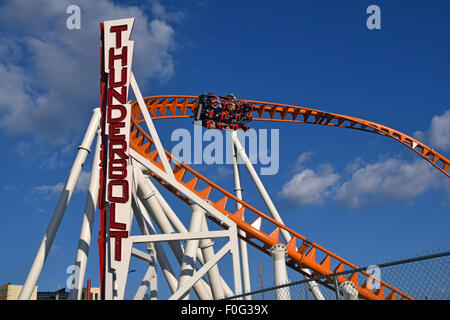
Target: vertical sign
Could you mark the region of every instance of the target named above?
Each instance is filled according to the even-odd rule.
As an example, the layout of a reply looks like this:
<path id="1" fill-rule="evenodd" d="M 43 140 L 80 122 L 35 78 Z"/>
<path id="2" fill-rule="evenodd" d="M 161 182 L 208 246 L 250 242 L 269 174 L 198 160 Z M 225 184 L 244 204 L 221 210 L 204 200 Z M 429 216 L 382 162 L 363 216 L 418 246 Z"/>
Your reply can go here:
<path id="1" fill-rule="evenodd" d="M 123 295 L 128 267 L 131 247 L 125 244 L 130 232 L 132 217 L 131 206 L 132 170 L 129 160 L 129 145 L 131 106 L 128 102 L 128 97 L 134 42 L 129 40 L 135 18 L 107 21 L 100 25 L 101 29 L 101 121 L 102 137 L 99 206 L 101 214 L 101 222 L 99 242 L 101 278 L 101 299 L 122 299 Z"/>

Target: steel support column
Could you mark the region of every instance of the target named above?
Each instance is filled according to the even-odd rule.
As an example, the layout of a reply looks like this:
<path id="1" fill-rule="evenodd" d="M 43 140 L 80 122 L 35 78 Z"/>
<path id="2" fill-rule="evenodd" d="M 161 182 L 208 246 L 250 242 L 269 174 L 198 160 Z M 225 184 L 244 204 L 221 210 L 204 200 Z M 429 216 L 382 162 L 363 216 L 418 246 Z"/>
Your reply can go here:
<path id="1" fill-rule="evenodd" d="M 135 170 L 137 179 L 138 189 L 138 194 L 147 210 L 151 215 L 161 232 L 168 234 L 175 233 L 170 223 L 164 213 L 155 196 L 155 192 L 149 187 L 141 170 Z M 200 300 L 208 300 L 212 299 L 208 284 L 204 281 L 200 281 L 195 284 L 194 289 Z M 179 263 L 182 263 L 184 254 L 180 242 L 176 241 L 170 241 L 168 243 Z"/>
<path id="2" fill-rule="evenodd" d="M 242 159 L 252 179 L 267 207 L 270 213 L 275 220 L 283 224 L 284 223 L 260 179 L 240 142 L 238 138 L 236 133 L 232 134 L 232 140 L 237 152 Z M 310 290 L 313 294 L 317 300 L 325 300 L 319 288 L 317 283 L 313 281 L 309 281 L 308 284 Z M 291 236 L 289 234 L 286 230 L 282 229 L 281 234 L 286 242 L 287 243 L 291 240 Z M 302 269 L 302 271 L 308 274 L 312 272 L 308 269 Z"/>
<path id="3" fill-rule="evenodd" d="M 81 228 L 77 252 L 75 262 L 75 267 L 79 269 L 76 273 L 72 287 L 69 294 L 69 300 L 81 300 L 82 291 L 90 246 L 95 215 L 99 191 L 99 173 L 101 138 L 101 130 L 99 129 L 96 134 L 96 146 L 92 163 L 91 175 L 90 178 L 88 192 L 86 199 Z"/>
<path id="4" fill-rule="evenodd" d="M 284 245 L 278 244 L 271 247 L 271 254 L 273 259 L 274 275 L 274 280 L 275 286 L 277 286 L 289 283 L 289 281 L 287 273 L 286 264 L 287 249 Z M 290 295 L 290 291 L 288 286 L 276 289 L 275 292 L 275 300 L 289 300 L 291 299 Z"/>
<path id="5" fill-rule="evenodd" d="M 243 284 L 243 288 L 245 293 L 251 292 L 250 276 L 249 267 L 248 256 L 247 243 L 242 239 L 239 240 L 241 263 Z M 235 188 L 235 194 L 238 199 L 242 200 L 242 190 L 240 180 L 240 175 L 238 161 L 238 154 L 235 145 L 232 141 L 231 146 L 232 152 L 233 168 Z M 238 202 L 236 202 L 236 209 L 239 210 L 242 205 Z M 239 229 L 239 234 L 245 238 L 245 232 Z M 245 300 L 250 300 L 252 299 L 251 295 L 245 296 Z M 231 133 L 232 138 L 236 133 L 234 130 Z M 244 213 L 242 218 L 244 221 Z"/>
<path id="6" fill-rule="evenodd" d="M 81 145 L 78 148 L 78 152 L 73 164 L 64 188 L 60 195 L 58 202 L 48 226 L 26 280 L 18 298 L 20 300 L 29 300 L 39 277 L 52 245 L 56 234 L 69 202 L 88 154 L 90 153 L 90 149 L 96 132 L 99 127 L 100 117 L 100 108 L 95 108 Z"/>

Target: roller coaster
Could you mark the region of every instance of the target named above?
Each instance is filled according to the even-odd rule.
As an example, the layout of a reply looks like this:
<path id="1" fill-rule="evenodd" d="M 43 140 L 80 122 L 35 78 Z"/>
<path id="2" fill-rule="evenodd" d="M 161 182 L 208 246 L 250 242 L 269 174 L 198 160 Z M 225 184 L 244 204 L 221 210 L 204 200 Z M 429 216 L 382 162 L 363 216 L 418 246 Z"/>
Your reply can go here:
<path id="1" fill-rule="evenodd" d="M 105 63 L 109 59 L 103 58 L 102 63 L 101 109 L 95 109 L 67 181 L 19 298 L 28 299 L 41 271 L 84 162 L 97 134 L 91 177 L 75 264 L 80 268 L 79 277 L 74 280 L 70 295 L 70 299 L 80 299 L 97 202 L 100 209 L 100 235 L 98 239 L 100 254 L 100 274 L 103 299 L 123 299 L 126 285 L 130 258 L 132 256 L 148 262 L 149 267 L 134 298 L 142 299 L 147 291 L 157 292 L 156 264 L 159 265 L 172 293 L 171 299 L 188 299 L 192 288 L 200 299 L 219 299 L 250 291 L 247 250 L 248 244 L 273 258 L 275 285 L 288 282 L 286 268 L 291 268 L 306 278 L 359 268 L 285 225 L 240 143 L 235 131 L 231 129 L 235 191 L 231 193 L 176 158 L 163 148 L 153 121 L 176 119 L 193 119 L 199 103 L 199 96 L 184 95 L 142 96 L 129 65 L 129 81 L 137 99 L 128 102 L 120 113 L 111 113 L 115 106 L 112 99 L 123 99 L 116 91 L 108 91 L 110 83 L 118 83 L 106 73 Z M 305 107 L 242 99 L 253 106 L 252 122 L 263 121 L 291 124 L 311 124 L 352 129 L 389 137 L 409 148 L 449 178 L 450 161 L 433 149 L 414 138 L 386 126 L 359 118 L 327 112 Z M 363 270 L 348 277 L 342 276 L 309 283 L 315 299 L 324 299 L 319 286 L 336 291 L 335 281 L 355 298 L 374 300 L 410 300 L 415 298 Z M 238 161 L 240 156 L 266 205 L 267 211 L 260 211 L 242 198 Z M 185 227 L 153 182 L 163 187 L 191 208 L 192 214 L 189 228 Z M 217 263 L 231 252 L 234 284 L 234 291 L 221 276 Z M 125 19 L 106 23 L 102 32 L 111 26 L 112 31 L 131 29 L 133 21 Z M 107 175 L 113 173 L 124 188 L 122 199 L 106 184 L 111 182 Z M 180 267 L 178 278 L 161 242 L 167 242 Z M 143 235 L 129 235 L 133 215 Z M 230 240 L 216 252 L 211 239 L 225 238 Z M 135 243 L 145 243 L 147 252 L 133 248 Z M 122 166 L 108 164 L 107 155 L 118 164 L 128 162 Z M 127 201 L 130 209 L 123 207 L 120 211 L 131 214 L 120 216 L 119 210 Z M 123 67 L 125 58 L 110 54 L 110 59 L 122 60 Z M 206 221 L 211 221 L 216 229 L 210 230 Z M 119 42 L 123 47 L 126 42 L 124 34 Z M 119 145 L 122 149 L 114 149 L 113 143 Z M 126 191 L 131 195 L 123 200 Z M 119 125 L 118 119 L 127 123 Z M 131 113 L 127 119 L 127 107 Z"/>

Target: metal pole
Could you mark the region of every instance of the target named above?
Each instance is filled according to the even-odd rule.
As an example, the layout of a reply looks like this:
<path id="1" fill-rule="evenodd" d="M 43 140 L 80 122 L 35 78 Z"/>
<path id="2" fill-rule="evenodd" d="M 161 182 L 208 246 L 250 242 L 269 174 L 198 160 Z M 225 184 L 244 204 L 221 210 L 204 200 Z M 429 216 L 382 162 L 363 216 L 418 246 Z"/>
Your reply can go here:
<path id="1" fill-rule="evenodd" d="M 91 300 L 91 281 L 89 278 L 87 281 L 86 296 L 86 300 Z"/>
<path id="2" fill-rule="evenodd" d="M 173 294 L 176 290 L 178 285 L 178 281 L 174 273 L 170 263 L 160 242 L 154 242 L 154 248 L 156 252 L 156 259 L 160 266 L 163 272 L 163 274 Z M 155 229 L 152 224 L 149 216 L 139 198 L 136 198 L 132 203 L 132 207 L 135 214 L 136 220 L 141 231 L 142 235 L 147 235 L 156 234 Z M 150 244 L 146 244 L 147 249 L 150 253 Z"/>
<path id="3" fill-rule="evenodd" d="M 88 192 L 86 200 L 79 240 L 75 263 L 76 268 L 79 268 L 78 276 L 74 277 L 73 286 L 69 294 L 69 300 L 80 300 L 82 292 L 87 262 L 90 246 L 96 208 L 99 190 L 99 166 L 100 162 L 101 130 L 97 130 L 96 135 L 96 146 L 93 160 Z"/>
<path id="4" fill-rule="evenodd" d="M 224 291 L 222 285 L 220 273 L 217 265 L 215 265 L 207 272 L 212 291 L 213 297 L 216 300 L 224 298 Z M 215 255 L 213 247 L 214 242 L 210 239 L 200 239 L 199 247 L 203 254 L 205 264 L 206 263 L 213 259 Z M 208 228 L 207 223 L 205 216 L 206 211 L 199 207 L 199 210 L 203 213 L 202 231 L 208 232 Z"/>
<path id="5" fill-rule="evenodd" d="M 146 181 L 150 187 L 155 193 L 155 195 L 159 203 L 167 217 L 170 222 L 176 230 L 177 232 L 182 233 L 187 233 L 188 231 L 167 202 L 154 185 L 148 177 L 146 177 Z M 228 285 L 221 276 L 222 287 L 224 291 L 226 297 L 231 297 L 235 295 L 235 294 L 229 287 Z M 197 252 L 197 258 L 200 264 L 203 265 L 206 263 L 203 258 L 200 248 Z"/>
<path id="6" fill-rule="evenodd" d="M 155 192 L 151 190 L 144 177 L 142 171 L 138 169 L 136 172 L 138 187 L 138 194 L 142 200 L 144 205 L 152 216 L 155 222 L 162 233 L 168 234 L 175 233 L 170 223 L 164 213 L 155 196 Z M 208 300 L 212 299 L 212 296 L 208 290 L 209 286 L 204 281 L 200 280 L 194 285 L 194 289 L 200 300 Z M 169 241 L 168 243 L 179 263 L 182 263 L 184 254 L 181 245 L 178 241 Z"/>
<path id="7" fill-rule="evenodd" d="M 287 274 L 286 263 L 287 249 L 284 245 L 280 244 L 276 244 L 271 248 L 271 252 L 273 260 L 274 272 L 274 278 L 275 286 L 281 285 L 289 283 L 288 275 Z M 290 295 L 290 291 L 288 286 L 276 289 L 275 292 L 275 300 L 289 300 L 291 299 Z"/>
<path id="8" fill-rule="evenodd" d="M 266 205 L 270 213 L 277 222 L 283 223 L 281 218 L 269 195 L 266 190 L 254 168 L 249 159 L 239 140 L 235 131 L 231 132 L 232 140 L 235 146 L 237 152 L 242 159 L 250 175 Z M 286 241 L 290 240 L 290 236 L 288 232 L 282 229 L 281 232 L 283 236 Z"/>
<path id="9" fill-rule="evenodd" d="M 181 266 L 180 275 L 178 285 L 178 290 L 193 276 L 195 268 L 196 254 L 197 250 L 199 247 L 199 239 L 193 239 L 186 242 L 183 260 Z M 201 207 L 194 203 L 191 207 L 192 214 L 190 223 L 189 232 L 200 232 L 202 223 L 204 216 Z M 189 300 L 189 290 L 183 295 L 182 295 L 181 299 L 185 300 Z"/>
<path id="10" fill-rule="evenodd" d="M 249 159 L 238 138 L 236 132 L 232 131 L 232 140 L 236 148 L 237 152 L 242 159 L 250 175 L 266 205 L 270 213 L 275 220 L 283 224 L 284 223 L 280 216 L 271 199 Z M 319 288 L 317 283 L 314 281 L 309 281 L 308 285 L 311 291 L 317 300 L 325 300 Z M 287 244 L 291 240 L 291 236 L 286 230 L 282 229 L 281 233 Z M 303 269 L 301 270 L 310 275 L 311 271 L 308 269 Z"/>
<path id="11" fill-rule="evenodd" d="M 340 295 L 340 289 L 337 277 L 335 276 L 334 275 L 334 280 L 335 288 L 336 300 L 341 300 Z"/>
<path id="12" fill-rule="evenodd" d="M 143 300 L 143 299 L 148 288 L 150 286 L 152 294 L 152 300 L 156 300 L 157 298 L 157 288 L 149 285 L 156 276 L 156 270 L 154 266 L 155 265 L 149 265 L 149 269 L 148 267 L 146 274 L 144 276 L 140 286 L 139 287 L 133 299 L 134 300 Z M 157 284 L 153 282 L 154 285 Z"/>
<path id="13" fill-rule="evenodd" d="M 241 263 L 244 292 L 245 293 L 251 292 L 250 276 L 248 259 L 247 244 L 243 239 L 239 240 Z M 235 191 L 236 197 L 242 201 L 242 190 L 240 182 L 240 176 L 238 162 L 238 157 L 234 143 L 231 143 L 232 154 Z M 239 210 L 242 205 L 238 202 L 236 202 L 236 209 Z M 239 230 L 239 234 L 245 238 L 245 231 Z M 245 296 L 245 300 L 250 300 L 252 299 L 251 295 Z M 232 135 L 236 135 L 236 131 L 232 131 Z M 244 220 L 244 214 L 241 219 Z"/>
<path id="14" fill-rule="evenodd" d="M 96 132 L 99 127 L 100 113 L 100 108 L 93 109 L 93 114 L 83 140 L 81 144 L 78 148 L 78 152 L 63 190 L 59 198 L 58 202 L 41 243 L 33 263 L 23 287 L 18 298 L 20 300 L 29 300 L 33 290 L 39 277 L 50 250 L 61 221 L 63 217 L 71 197 L 81 171 L 87 156 L 90 152 L 90 148 Z"/>

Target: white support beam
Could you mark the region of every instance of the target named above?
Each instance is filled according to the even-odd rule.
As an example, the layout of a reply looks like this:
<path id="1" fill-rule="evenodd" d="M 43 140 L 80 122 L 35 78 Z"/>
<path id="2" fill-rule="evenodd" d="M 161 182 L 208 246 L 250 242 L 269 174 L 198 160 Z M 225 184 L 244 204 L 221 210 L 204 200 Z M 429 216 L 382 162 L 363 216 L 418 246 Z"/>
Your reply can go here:
<path id="1" fill-rule="evenodd" d="M 130 152 L 131 157 L 137 162 L 165 181 L 169 185 L 173 187 L 186 196 L 192 201 L 198 205 L 219 221 L 220 221 L 222 225 L 227 226 L 231 233 L 230 240 L 233 250 L 233 267 L 234 279 L 235 295 L 241 294 L 242 289 L 240 267 L 238 249 L 237 226 L 232 220 L 225 216 L 215 208 L 206 200 L 201 198 L 183 185 L 174 178 L 169 175 L 165 174 L 165 172 L 156 166 L 148 159 L 144 157 L 132 149 Z"/>
<path id="2" fill-rule="evenodd" d="M 170 234 L 175 233 L 165 214 L 155 196 L 155 192 L 150 187 L 146 181 L 142 171 L 136 167 L 136 161 L 134 161 L 135 175 L 137 179 L 138 189 L 138 195 L 142 201 L 147 210 L 151 215 L 161 232 L 165 234 Z M 209 286 L 205 281 L 201 281 L 195 284 L 194 289 L 200 300 L 212 300 L 212 295 Z M 181 245 L 178 241 L 169 241 L 168 244 L 180 264 L 182 263 L 184 254 Z M 135 152 L 132 148 L 129 152 Z"/>
<path id="3" fill-rule="evenodd" d="M 188 233 L 187 229 L 175 213 L 156 187 L 148 176 L 146 176 L 146 181 L 151 188 L 155 193 L 155 195 L 159 203 L 166 215 L 168 219 L 172 225 L 178 233 Z M 226 297 L 230 297 L 234 296 L 234 293 L 222 277 L 220 277 L 221 279 L 223 289 Z M 201 249 L 197 250 L 197 259 L 200 264 L 204 265 L 205 263 Z"/>
<path id="4" fill-rule="evenodd" d="M 278 244 L 271 247 L 271 254 L 273 259 L 274 277 L 274 285 L 277 286 L 289 283 L 286 266 L 287 249 L 284 245 Z M 275 300 L 289 300 L 291 299 L 290 295 L 290 291 L 288 286 L 276 289 L 275 290 Z"/>
<path id="5" fill-rule="evenodd" d="M 18 298 L 20 300 L 29 300 L 39 277 L 52 245 L 56 234 L 77 182 L 81 171 L 87 156 L 90 152 L 90 148 L 92 144 L 96 132 L 99 127 L 100 117 L 100 108 L 95 108 L 89 124 L 82 142 L 78 148 L 78 152 L 71 169 L 69 176 L 61 193 L 57 204 L 50 221 L 32 265 Z"/>
<path id="6" fill-rule="evenodd" d="M 230 219 L 224 215 L 204 199 L 201 198 L 179 182 L 173 177 L 167 174 L 162 170 L 156 166 L 148 159 L 144 157 L 134 150 L 132 148 L 130 151 L 130 155 L 136 162 L 140 163 L 143 167 L 148 169 L 160 178 L 186 196 L 191 200 L 196 203 L 223 224 L 229 227 L 231 226 L 235 226 L 235 223 Z M 152 196 L 154 193 L 152 190 Z"/>
<path id="7" fill-rule="evenodd" d="M 143 300 L 147 291 L 150 286 L 151 290 L 151 300 L 156 300 L 157 298 L 157 292 L 156 281 L 151 281 L 156 278 L 157 274 L 156 273 L 156 269 L 154 265 L 149 265 L 149 266 L 137 291 L 133 299 L 134 300 Z"/>
<path id="8" fill-rule="evenodd" d="M 219 260 L 223 258 L 227 252 L 231 250 L 231 244 L 232 243 L 228 242 L 214 255 L 213 259 L 210 260 L 191 277 L 185 282 L 183 286 L 178 289 L 168 300 L 178 300 L 198 281 L 208 272 L 210 268 L 217 264 Z"/>
<path id="9" fill-rule="evenodd" d="M 174 177 L 173 172 L 162 145 L 157 132 L 147 108 L 133 73 L 131 71 L 131 76 L 130 83 L 137 100 L 138 104 L 140 108 L 151 137 L 153 140 L 156 148 L 158 152 L 159 157 L 163 165 L 165 172 L 170 176 Z"/>
<path id="10" fill-rule="evenodd" d="M 248 254 L 247 243 L 242 239 L 239 240 L 240 249 L 240 253 L 242 273 L 244 293 L 251 292 L 250 273 L 249 269 Z M 235 187 L 235 194 L 238 199 L 242 200 L 242 189 L 240 179 L 238 156 L 234 143 L 231 143 L 232 154 L 233 168 L 234 179 Z M 245 238 L 247 236 L 243 230 L 238 230 L 240 235 Z M 240 202 L 236 202 L 236 209 L 239 210 L 242 206 Z M 252 299 L 251 294 L 244 297 L 247 301 Z M 231 131 L 231 135 L 235 135 L 237 133 L 235 131 Z M 245 220 L 244 213 L 242 215 L 242 220 Z"/>
<path id="11" fill-rule="evenodd" d="M 208 272 L 208 276 L 209 282 L 211 286 L 213 297 L 216 301 L 217 300 L 225 298 L 220 273 L 217 265 L 214 265 Z M 214 247 L 213 249 L 214 242 L 210 239 L 201 239 L 199 243 L 199 248 L 201 249 L 204 259 L 205 263 L 213 259 L 214 255 Z M 206 212 L 202 209 L 199 209 L 203 212 L 202 221 L 202 232 L 208 232 L 208 227 L 205 215 Z"/>
<path id="12" fill-rule="evenodd" d="M 236 148 L 237 152 L 243 161 L 253 181 L 266 205 L 267 208 L 272 217 L 278 222 L 284 224 L 284 223 L 264 186 L 249 159 L 237 136 L 236 132 L 232 132 L 232 141 Z M 315 281 L 309 281 L 308 284 L 310 290 L 313 294 L 316 300 L 324 300 L 324 297 Z M 281 228 L 281 234 L 287 244 L 291 239 L 290 234 L 285 230 Z M 303 268 L 302 271 L 310 275 L 311 271 L 309 269 Z"/>
<path id="13" fill-rule="evenodd" d="M 217 238 L 223 238 L 229 236 L 229 232 L 226 230 L 221 231 L 196 232 L 182 233 L 162 234 L 134 236 L 132 238 L 134 243 L 160 242 L 174 241 L 189 240 L 195 240 Z"/>
<path id="14" fill-rule="evenodd" d="M 75 267 L 79 269 L 75 274 L 79 276 L 73 277 L 73 287 L 70 291 L 69 296 L 69 300 L 81 300 L 82 291 L 87 263 L 91 240 L 95 214 L 96 210 L 99 191 L 99 173 L 101 138 L 101 130 L 99 129 L 96 134 L 96 145 L 93 159 L 88 191 L 85 203 L 85 208 L 83 214 L 82 223 L 77 252 L 75 260 Z"/>
<path id="15" fill-rule="evenodd" d="M 156 261 L 160 266 L 164 276 L 172 293 L 175 292 L 178 285 L 178 281 L 175 275 L 171 265 L 167 257 L 163 248 L 160 243 L 156 242 L 157 243 L 153 243 L 153 247 L 156 253 Z M 151 222 L 148 214 L 139 198 L 135 197 L 132 202 L 132 207 L 138 224 L 140 228 L 143 235 L 152 235 L 156 234 L 155 229 Z M 150 253 L 151 248 L 150 244 L 147 244 L 147 249 Z M 138 250 L 133 248 L 132 250 Z"/>
<path id="16" fill-rule="evenodd" d="M 183 286 L 192 276 L 196 267 L 196 253 L 198 249 L 199 245 L 199 239 L 189 239 L 186 243 L 183 259 L 181 267 L 178 285 L 178 290 L 183 287 Z M 204 215 L 199 206 L 194 203 L 191 207 L 192 214 L 191 219 L 189 230 L 189 234 L 200 232 L 203 219 Z M 186 291 L 182 298 L 184 300 L 189 300 L 189 291 Z"/>
<path id="17" fill-rule="evenodd" d="M 140 250 L 136 248 L 132 248 L 131 254 L 132 256 L 140 259 L 149 263 L 153 263 L 153 259 L 152 255 L 151 255 Z"/>

